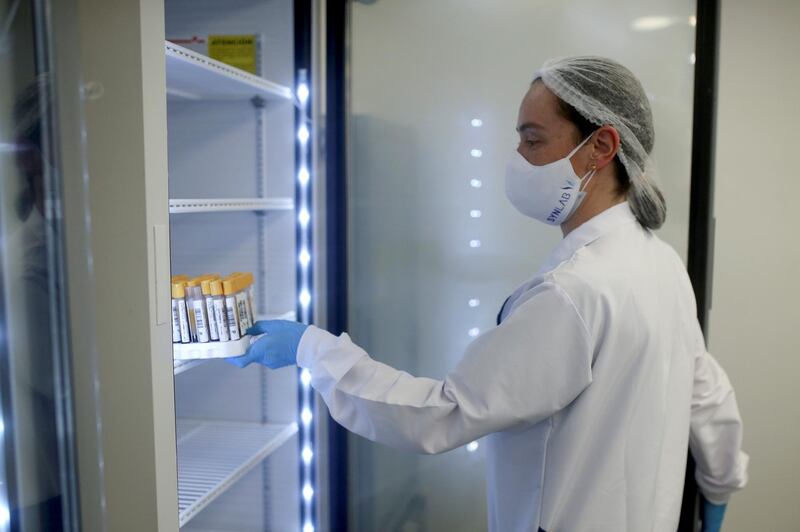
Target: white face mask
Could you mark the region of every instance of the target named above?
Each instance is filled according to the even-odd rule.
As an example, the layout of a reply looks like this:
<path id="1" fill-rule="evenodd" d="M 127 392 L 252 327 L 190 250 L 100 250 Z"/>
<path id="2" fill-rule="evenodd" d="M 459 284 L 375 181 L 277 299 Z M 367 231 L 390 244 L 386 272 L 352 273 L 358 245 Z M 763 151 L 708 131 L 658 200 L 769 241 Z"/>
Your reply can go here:
<path id="1" fill-rule="evenodd" d="M 570 159 L 591 137 L 591 135 L 585 139 L 565 157 L 551 163 L 539 166 L 530 164 L 515 148 L 507 164 L 505 178 L 506 196 L 515 208 L 525 215 L 551 225 L 560 225 L 570 217 L 582 202 L 586 193 L 582 191 L 594 175 L 597 170 L 592 170 L 581 178 L 575 174 Z"/>

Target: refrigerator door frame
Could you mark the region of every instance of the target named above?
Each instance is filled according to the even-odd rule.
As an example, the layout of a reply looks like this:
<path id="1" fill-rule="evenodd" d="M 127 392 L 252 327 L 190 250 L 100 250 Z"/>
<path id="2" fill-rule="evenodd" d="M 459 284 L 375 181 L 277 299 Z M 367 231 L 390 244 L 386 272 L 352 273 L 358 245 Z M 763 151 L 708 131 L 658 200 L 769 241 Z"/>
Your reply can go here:
<path id="1" fill-rule="evenodd" d="M 164 1 L 126 0 L 111 3 L 100 0 L 75 0 L 72 11 L 55 1 L 52 9 L 70 25 L 55 27 L 58 61 L 61 140 L 64 153 L 64 204 L 68 265 L 68 282 L 75 399 L 75 423 L 82 521 L 85 530 L 139 530 L 178 531 L 175 423 L 170 313 L 169 292 L 169 258 L 164 41 Z"/>
<path id="2" fill-rule="evenodd" d="M 77 449 L 82 515 L 87 530 L 157 530 L 162 532 L 179 531 L 172 343 L 168 281 L 170 274 L 166 90 L 164 49 L 165 27 L 163 0 L 124 0 L 111 4 L 98 0 L 74 0 L 74 9 L 54 8 L 71 18 L 71 27 L 66 28 L 58 47 L 63 59 L 59 65 L 64 87 L 58 91 L 62 116 L 60 134 L 66 156 L 64 211 L 66 211 L 70 293 L 80 295 L 70 300 L 71 340 L 74 359 Z M 316 185 L 316 171 L 324 166 L 313 152 L 312 175 Z M 324 450 L 315 449 L 315 469 Z M 310 516 L 314 522 L 319 507 L 314 503 Z M 314 123 L 319 103 L 312 97 Z M 304 0 L 315 11 L 319 2 Z M 314 230 L 320 226 L 314 210 Z M 317 442 L 315 422 L 310 430 Z M 315 186 L 312 202 L 318 205 Z M 311 82 L 318 83 L 312 68 Z"/>
<path id="3" fill-rule="evenodd" d="M 719 0 L 709 0 L 696 2 L 696 19 L 695 49 L 696 59 L 694 88 L 689 233 L 687 267 L 695 295 L 698 319 L 707 343 L 708 333 L 708 316 L 712 303 L 711 299 L 713 278 L 714 242 L 714 176 L 716 113 L 718 87 L 717 78 L 718 69 L 720 4 Z M 690 449 L 688 454 L 681 513 L 678 532 L 695 532 L 700 529 L 702 520 L 699 488 L 695 480 L 695 462 Z"/>

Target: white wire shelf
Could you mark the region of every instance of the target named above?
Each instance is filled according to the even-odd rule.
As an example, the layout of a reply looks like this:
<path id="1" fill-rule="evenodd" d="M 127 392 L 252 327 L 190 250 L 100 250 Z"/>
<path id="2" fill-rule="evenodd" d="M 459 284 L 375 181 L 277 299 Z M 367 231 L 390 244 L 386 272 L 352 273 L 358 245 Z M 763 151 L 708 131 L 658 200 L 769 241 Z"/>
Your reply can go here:
<path id="1" fill-rule="evenodd" d="M 173 354 L 174 375 L 178 375 L 203 364 L 212 359 L 207 358 L 203 359 L 183 359 L 175 358 L 174 353 Z M 281 320 L 296 321 L 296 312 L 292 311 L 281 314 L 256 316 L 256 320 Z M 217 342 L 211 342 L 208 344 L 203 345 L 221 345 Z M 173 345 L 173 352 L 175 348 Z"/>
<path id="2" fill-rule="evenodd" d="M 255 97 L 274 100 L 290 100 L 294 97 L 290 88 L 262 78 L 167 41 L 165 45 L 167 93 L 169 100 L 199 101 L 204 100 L 249 100 Z"/>
<path id="3" fill-rule="evenodd" d="M 290 210 L 294 208 L 294 202 L 292 198 L 208 198 L 204 199 L 169 199 L 169 213 L 174 214 L 243 211 L 273 211 Z"/>
<path id="4" fill-rule="evenodd" d="M 188 370 L 203 364 L 207 360 L 185 360 L 173 359 L 174 371 L 174 375 L 178 375 Z"/>
<path id="5" fill-rule="evenodd" d="M 286 425 L 190 420 L 180 420 L 176 421 L 178 479 L 179 525 L 183 526 L 215 499 L 250 470 L 291 438 L 298 430 L 296 423 Z"/>

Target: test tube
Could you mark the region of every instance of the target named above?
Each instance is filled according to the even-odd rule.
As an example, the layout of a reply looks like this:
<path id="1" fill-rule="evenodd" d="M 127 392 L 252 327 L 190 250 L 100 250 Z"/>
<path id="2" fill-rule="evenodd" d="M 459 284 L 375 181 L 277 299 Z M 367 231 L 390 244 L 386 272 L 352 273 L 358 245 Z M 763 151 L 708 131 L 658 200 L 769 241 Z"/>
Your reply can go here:
<path id="1" fill-rule="evenodd" d="M 246 288 L 246 278 L 244 274 L 240 273 L 232 277 L 235 284 L 235 301 L 238 314 L 240 329 L 240 334 L 244 335 L 251 325 L 249 306 Z"/>
<path id="2" fill-rule="evenodd" d="M 214 320 L 216 323 L 220 342 L 226 342 L 230 340 L 230 336 L 227 318 L 222 280 L 216 279 L 210 282 L 210 287 L 212 298 Z"/>
<path id="3" fill-rule="evenodd" d="M 191 342 L 197 342 L 197 335 L 195 317 L 193 310 L 193 300 L 192 291 L 193 281 L 191 280 L 183 283 L 185 294 L 185 303 L 187 308 L 188 320 Z"/>
<path id="4" fill-rule="evenodd" d="M 255 308 L 253 292 L 254 277 L 252 273 L 246 272 L 236 272 L 230 275 L 239 278 L 240 284 L 239 289 L 242 293 L 245 304 L 245 308 L 249 325 L 252 326 L 255 322 Z"/>
<path id="5" fill-rule="evenodd" d="M 236 278 L 228 278 L 222 280 L 223 292 L 225 300 L 226 320 L 231 340 L 238 340 L 241 336 L 240 329 L 240 325 L 235 295 L 237 285 Z"/>
<path id="6" fill-rule="evenodd" d="M 243 278 L 243 283 L 242 287 L 247 297 L 249 321 L 251 325 L 256 323 L 256 308 L 254 296 L 254 275 L 250 272 L 232 272 L 229 277 L 239 277 Z"/>
<path id="7" fill-rule="evenodd" d="M 181 343 L 181 332 L 179 314 L 179 304 L 175 294 L 180 293 L 176 288 L 176 283 L 171 283 L 171 298 L 172 320 L 172 339 L 173 343 Z"/>
<path id="8" fill-rule="evenodd" d="M 173 343 L 187 343 L 191 342 L 191 337 L 189 329 L 189 325 L 187 315 L 184 284 L 181 282 L 175 282 L 171 284 L 172 306 L 173 336 Z"/>
<path id="9" fill-rule="evenodd" d="M 248 271 L 245 275 L 247 280 L 247 284 L 246 291 L 248 300 L 249 314 L 251 325 L 255 324 L 256 320 L 256 309 L 254 297 L 254 275 Z"/>
<path id="10" fill-rule="evenodd" d="M 198 341 L 197 327 L 194 310 L 195 290 L 194 292 L 193 287 L 200 287 L 203 280 L 211 277 L 218 276 L 218 274 L 204 274 L 192 278 L 182 275 L 174 276 L 176 277 L 185 279 L 184 281 L 186 293 L 187 307 L 189 316 L 190 328 L 194 343 Z M 202 292 L 199 298 L 202 302 Z"/>
<path id="11" fill-rule="evenodd" d="M 206 278 L 201 281 L 201 291 L 206 308 L 206 312 L 209 334 L 211 341 L 219 341 L 220 338 L 218 326 L 215 314 L 213 298 L 211 291 L 211 283 L 214 278 Z"/>
<path id="12" fill-rule="evenodd" d="M 197 342 L 206 343 L 210 341 L 209 327 L 206 304 L 202 292 L 201 286 L 196 284 L 190 287 L 192 302 L 192 310 L 194 317 Z"/>

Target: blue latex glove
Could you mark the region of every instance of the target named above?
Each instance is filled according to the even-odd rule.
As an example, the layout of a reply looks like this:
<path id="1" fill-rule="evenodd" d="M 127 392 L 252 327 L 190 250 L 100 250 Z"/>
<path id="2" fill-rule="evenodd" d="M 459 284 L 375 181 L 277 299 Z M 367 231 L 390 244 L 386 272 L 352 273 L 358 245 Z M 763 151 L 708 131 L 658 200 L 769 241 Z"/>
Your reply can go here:
<path id="1" fill-rule="evenodd" d="M 726 504 L 717 505 L 703 499 L 702 528 L 702 532 L 720 532 L 722 523 L 726 509 Z"/>
<path id="2" fill-rule="evenodd" d="M 265 320 L 257 322 L 247 330 L 247 334 L 254 335 L 264 335 L 251 345 L 243 356 L 227 358 L 230 363 L 242 368 L 252 363 L 257 362 L 269 368 L 274 369 L 296 364 L 297 349 L 301 338 L 308 326 L 304 324 L 290 321 L 278 320 Z"/>

